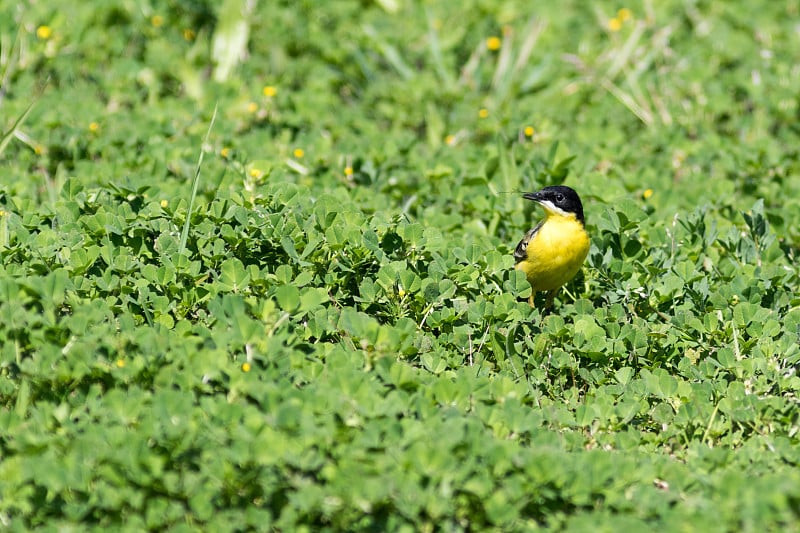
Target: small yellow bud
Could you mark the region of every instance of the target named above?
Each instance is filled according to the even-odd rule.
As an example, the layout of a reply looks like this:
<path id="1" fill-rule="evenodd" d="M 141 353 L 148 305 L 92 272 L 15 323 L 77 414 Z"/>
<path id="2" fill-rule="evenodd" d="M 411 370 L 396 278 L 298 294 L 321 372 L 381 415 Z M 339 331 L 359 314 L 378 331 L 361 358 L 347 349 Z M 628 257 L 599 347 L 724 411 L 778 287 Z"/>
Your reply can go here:
<path id="1" fill-rule="evenodd" d="M 486 45 L 487 49 L 491 51 L 495 51 L 499 50 L 502 44 L 502 40 L 496 36 L 490 36 L 486 41 Z"/>
<path id="2" fill-rule="evenodd" d="M 298 159 L 303 158 L 305 153 L 303 149 L 299 148 L 295 148 L 293 152 L 294 157 Z"/>
<path id="3" fill-rule="evenodd" d="M 489 116 L 489 112 L 488 109 L 484 108 L 481 108 L 479 111 L 478 116 L 479 114 L 479 118 L 484 119 L 488 117 Z"/>
<path id="4" fill-rule="evenodd" d="M 116 362 L 116 366 L 119 368 L 124 368 L 126 364 L 125 360 L 120 358 Z"/>
<path id="5" fill-rule="evenodd" d="M 623 23 L 631 19 L 632 19 L 633 15 L 632 11 L 628 8 L 622 8 L 618 10 L 616 18 L 623 22 Z"/>
<path id="6" fill-rule="evenodd" d="M 163 16 L 159 15 L 155 15 L 151 17 L 150 21 L 152 26 L 157 28 L 162 26 L 164 24 L 164 20 Z"/>
<path id="7" fill-rule="evenodd" d="M 263 88 L 263 95 L 270 98 L 273 97 L 277 94 L 277 88 L 273 86 L 268 85 Z"/>
<path id="8" fill-rule="evenodd" d="M 247 362 L 244 362 L 241 367 L 242 371 L 246 373 L 251 371 L 251 364 Z"/>
<path id="9" fill-rule="evenodd" d="M 42 40 L 48 40 L 52 35 L 52 28 L 46 25 L 42 25 L 37 28 L 36 33 L 37 37 Z"/>
<path id="10" fill-rule="evenodd" d="M 528 137 L 533 137 L 535 130 L 533 127 L 529 126 L 526 126 L 523 131 L 525 136 Z"/>
<path id="11" fill-rule="evenodd" d="M 647 200 L 653 196 L 654 192 L 650 187 L 643 192 L 642 197 L 646 200 Z"/>
<path id="12" fill-rule="evenodd" d="M 615 17 L 611 18 L 608 22 L 608 27 L 609 31 L 614 32 L 618 32 L 622 27 L 622 22 L 619 18 Z"/>

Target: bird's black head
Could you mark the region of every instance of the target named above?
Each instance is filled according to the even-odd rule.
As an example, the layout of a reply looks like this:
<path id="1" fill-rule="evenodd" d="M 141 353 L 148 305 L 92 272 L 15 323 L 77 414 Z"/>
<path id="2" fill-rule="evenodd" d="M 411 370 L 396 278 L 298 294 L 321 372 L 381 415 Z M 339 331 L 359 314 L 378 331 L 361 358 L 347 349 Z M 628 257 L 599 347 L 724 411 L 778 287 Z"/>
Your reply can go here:
<path id="1" fill-rule="evenodd" d="M 523 194 L 523 198 L 537 202 L 541 205 L 549 212 L 555 214 L 574 214 L 577 220 L 584 224 L 584 215 L 581 201 L 576 191 L 569 187 L 565 186 L 550 186 L 533 193 L 527 193 Z"/>

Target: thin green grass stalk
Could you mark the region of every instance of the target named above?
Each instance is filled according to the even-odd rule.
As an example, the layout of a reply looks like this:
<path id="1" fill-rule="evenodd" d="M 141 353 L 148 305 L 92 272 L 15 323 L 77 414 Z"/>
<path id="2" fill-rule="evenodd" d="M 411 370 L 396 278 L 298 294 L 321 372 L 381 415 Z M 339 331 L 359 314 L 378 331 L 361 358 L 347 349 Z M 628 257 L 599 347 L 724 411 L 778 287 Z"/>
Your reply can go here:
<path id="1" fill-rule="evenodd" d="M 40 87 L 36 96 L 21 115 L 16 120 L 10 128 L 0 136 L 0 158 L 13 137 L 16 137 L 33 148 L 34 145 L 24 133 L 20 131 L 21 127 L 36 103 L 41 97 L 49 81 L 49 77 Z M 13 71 L 12 64 L 12 56 L 20 41 L 20 34 L 18 29 L 13 45 L 7 47 L 7 41 L 4 36 L 0 36 L 0 71 L 0 104 L 2 104 L 3 96 L 8 89 L 7 85 Z"/>
<path id="2" fill-rule="evenodd" d="M 669 26 L 659 31 L 652 39 L 653 46 L 651 48 L 640 61 L 636 63 L 634 70 L 627 74 L 626 81 L 629 85 L 638 84 L 641 74 L 651 67 L 654 63 L 657 56 L 663 56 L 664 50 L 668 47 L 672 30 Z M 673 120 L 662 94 L 656 88 L 651 82 L 648 82 L 646 89 L 648 93 L 650 102 L 655 109 L 653 113 L 658 115 L 662 123 L 666 125 L 672 124 Z"/>
<path id="3" fill-rule="evenodd" d="M 639 83 L 640 76 L 651 68 L 656 58 L 668 46 L 671 28 L 666 28 L 655 35 L 652 40 L 652 44 L 642 58 L 633 61 L 646 29 L 646 24 L 639 22 L 620 48 L 614 47 L 606 52 L 599 58 L 599 62 L 607 65 L 604 73 L 600 74 L 600 67 L 592 68 L 574 55 L 565 55 L 564 59 L 575 66 L 575 68 L 585 76 L 585 81 L 594 82 L 614 97 L 648 127 L 653 126 L 658 118 L 665 124 L 671 124 L 672 118 L 663 102 L 653 91 L 652 86 L 648 85 L 647 90 L 643 90 Z M 615 81 L 622 74 L 623 80 Z M 653 111 L 653 106 L 657 107 L 657 111 Z M 602 15 L 598 10 L 598 16 Z"/>
<path id="4" fill-rule="evenodd" d="M 715 405 L 701 439 L 701 443 L 706 443 L 709 447 L 713 447 L 713 443 L 709 440 L 709 435 L 714 421 L 719 410 L 719 402 L 715 400 Z"/>
<path id="5" fill-rule="evenodd" d="M 515 88 L 515 84 L 520 78 L 529 61 L 538 39 L 546 25 L 532 16 L 525 28 L 522 41 L 515 55 L 513 33 L 504 31 L 503 44 L 497 59 L 497 64 L 492 81 L 492 85 L 495 90 L 493 96 L 498 104 L 505 103 L 508 99 L 509 93 Z"/>
<path id="6" fill-rule="evenodd" d="M 12 64 L 12 56 L 20 41 L 20 32 L 19 28 L 11 46 L 8 45 L 8 40 L 5 35 L 0 35 L 0 104 L 2 104 L 3 97 L 8 90 L 7 83 L 13 71 Z M 16 137 L 25 142 L 23 135 L 19 130 L 22 125 L 41 95 L 44 86 L 37 96 L 17 119 L 8 131 L 2 133 L 0 137 L 0 158 L 13 137 Z"/>
<path id="7" fill-rule="evenodd" d="M 652 113 L 643 107 L 632 97 L 630 93 L 626 92 L 609 80 L 605 78 L 601 78 L 599 81 L 601 86 L 612 95 L 635 115 L 645 124 L 650 127 L 653 123 L 653 118 Z"/>
<path id="8" fill-rule="evenodd" d="M 9 45 L 9 40 L 5 34 L 0 35 L 0 105 L 7 90 L 7 84 L 13 71 L 12 66 L 12 56 L 20 40 L 20 28 L 18 28 L 13 44 Z"/>
<path id="9" fill-rule="evenodd" d="M 633 71 L 627 75 L 634 76 L 638 79 L 642 74 L 651 68 L 655 61 L 656 57 L 663 57 L 670 44 L 670 39 L 672 32 L 672 28 L 668 26 L 658 31 L 651 39 L 652 46 L 636 63 Z"/>
<path id="10" fill-rule="evenodd" d="M 454 85 L 454 81 L 453 77 L 446 67 L 443 59 L 439 37 L 435 26 L 434 19 L 429 9 L 426 9 L 426 16 L 428 23 L 428 35 L 429 49 L 433 65 L 440 79 L 449 91 Z"/>
<path id="11" fill-rule="evenodd" d="M 630 61 L 645 30 L 645 23 L 638 22 L 623 45 L 620 49 L 614 51 L 611 63 L 605 74 L 609 79 L 613 80 L 617 75 Z"/>
<path id="12" fill-rule="evenodd" d="M 480 62 L 485 52 L 485 47 L 483 42 L 480 42 L 475 49 L 461 70 L 461 75 L 459 79 L 459 85 L 473 88 L 477 85 L 475 81 L 475 74 L 480 65 Z"/>
<path id="13" fill-rule="evenodd" d="M 192 186 L 192 190 L 187 211 L 186 218 L 180 240 L 178 253 L 181 254 L 185 251 L 188 234 L 191 222 L 191 216 L 193 211 L 193 207 L 200 181 L 200 173 L 204 157 L 204 147 L 208 142 L 217 114 L 218 107 L 216 103 L 208 129 L 202 143 Z"/>
<path id="14" fill-rule="evenodd" d="M 547 25 L 546 22 L 535 17 L 531 17 L 525 29 L 525 37 L 520 48 L 519 54 L 515 62 L 513 69 L 515 73 L 521 72 L 528 64 L 528 62 L 537 42 Z"/>
<path id="15" fill-rule="evenodd" d="M 0 138 L 0 156 L 1 156 L 13 137 L 18 136 L 18 130 L 24 122 L 37 100 L 34 100 L 16 120 L 8 131 L 4 132 Z"/>
<path id="16" fill-rule="evenodd" d="M 652 110 L 652 105 L 658 106 L 658 116 L 663 124 L 670 124 L 673 120 L 656 93 L 650 87 L 644 92 L 640 86 L 639 81 L 642 74 L 652 67 L 656 57 L 662 54 L 669 43 L 671 28 L 666 28 L 655 35 L 652 40 L 652 45 L 645 55 L 635 63 L 631 60 L 645 30 L 645 24 L 639 23 L 624 44 L 622 48 L 613 55 L 613 59 L 605 74 L 605 78 L 600 84 L 648 126 L 652 126 L 656 118 L 656 112 Z M 623 72 L 628 91 L 613 81 Z"/>
<path id="17" fill-rule="evenodd" d="M 499 52 L 495 72 L 491 84 L 495 90 L 503 94 L 507 91 L 508 86 L 510 83 L 513 75 L 512 66 L 513 42 L 512 33 L 504 31 L 503 35 L 501 48 Z"/>
<path id="18" fill-rule="evenodd" d="M 429 101 L 426 105 L 427 124 L 426 135 L 430 146 L 438 148 L 442 143 L 445 137 L 445 133 L 446 125 L 434 103 Z"/>
<path id="19" fill-rule="evenodd" d="M 0 106 L 1 106 L 5 95 L 7 83 L 11 68 L 10 66 L 11 60 L 11 52 L 6 35 L 0 33 Z"/>
<path id="20" fill-rule="evenodd" d="M 8 225 L 8 213 L 3 210 L 0 210 L 0 249 L 7 248 L 10 240 L 9 238 Z"/>
<path id="21" fill-rule="evenodd" d="M 371 39 L 374 44 L 376 44 L 380 53 L 384 58 L 396 71 L 404 80 L 409 80 L 413 78 L 415 74 L 413 70 L 403 59 L 397 48 L 392 45 L 385 39 L 381 35 L 375 28 L 369 25 L 364 25 L 363 30 L 364 34 Z"/>
<path id="22" fill-rule="evenodd" d="M 15 406 L 15 413 L 19 416 L 23 417 L 27 416 L 27 411 L 30 404 L 31 388 L 29 379 L 25 378 L 21 383 L 18 390 Z"/>
<path id="23" fill-rule="evenodd" d="M 234 70 L 246 55 L 248 39 L 251 27 L 251 16 L 256 7 L 257 2 L 253 0 L 226 0 L 218 11 L 219 22 L 212 38 L 212 56 L 215 62 L 214 79 L 218 81 L 224 81 L 229 79 Z"/>

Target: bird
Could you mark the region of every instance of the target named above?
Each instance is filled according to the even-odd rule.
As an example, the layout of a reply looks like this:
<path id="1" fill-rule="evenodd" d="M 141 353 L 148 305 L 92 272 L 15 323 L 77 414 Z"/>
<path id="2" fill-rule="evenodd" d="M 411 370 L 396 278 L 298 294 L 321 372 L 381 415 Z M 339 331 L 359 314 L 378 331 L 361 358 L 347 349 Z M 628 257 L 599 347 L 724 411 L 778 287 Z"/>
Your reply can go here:
<path id="1" fill-rule="evenodd" d="M 561 185 L 546 187 L 536 192 L 522 194 L 523 198 L 537 203 L 544 209 L 545 217 L 533 228 L 528 231 L 514 250 L 515 269 L 524 272 L 533 292 L 529 299 L 529 303 L 533 308 L 535 292 L 549 291 L 544 310 L 550 309 L 560 288 L 574 277 L 581 268 L 588 254 L 590 246 L 590 237 L 586 230 L 582 203 L 576 191 L 569 187 Z"/>

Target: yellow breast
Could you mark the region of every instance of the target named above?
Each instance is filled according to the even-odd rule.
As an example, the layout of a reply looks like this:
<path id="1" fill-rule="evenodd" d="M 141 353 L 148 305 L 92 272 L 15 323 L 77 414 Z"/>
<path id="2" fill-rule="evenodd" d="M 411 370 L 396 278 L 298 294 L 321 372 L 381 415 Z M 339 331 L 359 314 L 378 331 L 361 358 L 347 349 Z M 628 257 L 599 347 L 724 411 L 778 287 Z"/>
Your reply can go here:
<path id="1" fill-rule="evenodd" d="M 580 269 L 588 254 L 590 243 L 589 237 L 582 223 L 576 220 L 574 216 L 551 216 L 547 217 L 544 223 L 528 244 L 527 249 L 527 258 L 517 263 L 516 268 L 524 272 L 534 291 L 549 291 L 557 289 L 574 277 Z"/>

